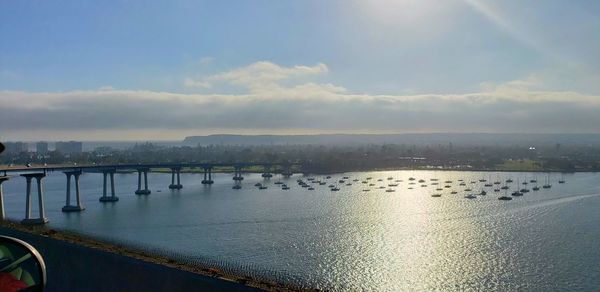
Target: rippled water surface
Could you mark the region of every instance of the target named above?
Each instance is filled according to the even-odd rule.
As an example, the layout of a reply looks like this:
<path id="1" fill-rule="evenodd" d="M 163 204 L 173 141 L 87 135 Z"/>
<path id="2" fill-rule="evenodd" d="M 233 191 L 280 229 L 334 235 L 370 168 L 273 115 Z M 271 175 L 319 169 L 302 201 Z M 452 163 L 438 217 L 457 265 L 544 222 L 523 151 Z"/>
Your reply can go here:
<path id="1" fill-rule="evenodd" d="M 203 186 L 199 174 L 182 174 L 183 190 L 169 191 L 170 174 L 149 174 L 152 195 L 134 196 L 137 174 L 119 174 L 115 177 L 119 203 L 98 203 L 102 181 L 101 174 L 87 173 L 80 178 L 85 212 L 66 214 L 61 212 L 65 196 L 65 175 L 54 172 L 44 180 L 46 207 L 51 226 L 74 230 L 102 237 L 135 242 L 145 246 L 165 248 L 194 257 L 223 260 L 234 263 L 247 263 L 259 268 L 281 270 L 295 276 L 295 280 L 313 287 L 341 290 L 411 290 L 438 289 L 449 290 L 482 289 L 570 290 L 597 290 L 600 284 L 600 174 L 588 173 L 549 176 L 553 188 L 528 193 L 511 201 L 497 200 L 504 192 L 495 193 L 479 179 L 491 181 L 513 179 L 512 189 L 520 182 L 537 178 L 541 186 L 547 178 L 546 174 L 411 171 L 340 173 L 327 180 L 322 176 L 312 176 L 319 180 L 326 180 L 328 185 L 316 185 L 313 192 L 299 186 L 295 179 L 308 179 L 298 175 L 286 180 L 278 176 L 266 181 L 257 174 L 246 174 L 240 190 L 232 189 L 232 175 L 217 174 L 213 186 Z M 24 178 L 15 177 L 3 184 L 7 214 L 15 220 L 24 217 Z M 483 187 L 489 194 L 465 200 L 466 193 L 479 193 Z M 275 181 L 286 182 L 292 189 L 282 191 Z M 269 189 L 259 191 L 253 184 L 263 182 Z M 427 181 L 409 185 L 409 176 Z M 348 175 L 351 187 L 337 181 Z M 341 191 L 330 192 L 328 184 L 338 185 Z M 360 183 L 369 176 L 373 187 Z M 566 184 L 558 184 L 557 180 L 564 177 Z M 467 186 L 459 186 L 459 179 L 463 179 Z M 442 193 L 440 198 L 430 197 L 434 193 Z M 443 188 L 448 179 L 450 188 Z M 397 182 L 397 187 L 386 187 Z"/>

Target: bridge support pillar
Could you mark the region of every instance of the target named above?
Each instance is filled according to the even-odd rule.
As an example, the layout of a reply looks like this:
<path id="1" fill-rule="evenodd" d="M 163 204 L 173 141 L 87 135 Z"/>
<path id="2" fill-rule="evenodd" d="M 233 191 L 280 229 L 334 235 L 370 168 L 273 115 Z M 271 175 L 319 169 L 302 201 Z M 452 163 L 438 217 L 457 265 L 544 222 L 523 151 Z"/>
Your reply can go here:
<path id="1" fill-rule="evenodd" d="M 44 224 L 48 222 L 48 220 L 45 216 L 44 204 L 42 186 L 42 180 L 46 175 L 43 173 L 31 173 L 27 174 L 22 174 L 20 175 L 26 178 L 26 218 L 21 221 L 22 224 L 27 225 L 33 225 Z M 32 218 L 31 213 L 31 181 L 35 178 L 37 182 L 38 200 L 39 205 L 38 209 L 39 213 L 39 218 Z"/>
<path id="2" fill-rule="evenodd" d="M 148 195 L 152 192 L 148 189 L 148 181 L 147 174 L 149 170 L 148 168 L 139 168 L 138 170 L 137 168 L 138 174 L 138 187 L 136 191 L 135 192 L 136 195 Z M 144 189 L 142 189 L 141 180 L 142 182 L 142 175 L 143 173 L 144 185 Z"/>
<path id="3" fill-rule="evenodd" d="M 204 179 L 202 180 L 202 184 L 213 184 L 214 182 L 212 179 L 212 167 L 204 167 Z"/>
<path id="4" fill-rule="evenodd" d="M 64 172 L 66 176 L 67 180 L 66 195 L 66 205 L 62 209 L 63 212 L 77 212 L 81 211 L 85 209 L 81 204 L 80 191 L 79 178 L 82 173 L 80 169 L 77 171 L 66 171 Z M 71 205 L 71 176 L 73 176 L 75 181 L 75 185 L 76 205 Z"/>
<path id="5" fill-rule="evenodd" d="M 0 220 L 4 220 L 5 218 L 4 200 L 3 195 L 2 183 L 10 178 L 7 176 L 0 176 Z"/>
<path id="6" fill-rule="evenodd" d="M 169 189 L 182 189 L 183 187 L 180 182 L 180 175 L 181 167 L 173 167 L 175 168 L 171 168 L 171 184 L 169 185 Z M 175 183 L 175 176 L 177 180 L 176 182 L 178 183 Z"/>
<path id="7" fill-rule="evenodd" d="M 100 197 L 99 201 L 102 202 L 115 202 L 119 200 L 119 198 L 115 195 L 114 174 L 116 170 L 114 169 L 110 169 L 106 170 L 103 170 L 103 193 L 102 197 Z M 107 177 L 111 178 L 110 179 L 110 184 L 111 196 L 107 196 Z"/>
<path id="8" fill-rule="evenodd" d="M 242 167 L 238 166 L 236 166 L 234 170 L 234 175 L 233 180 L 236 181 L 242 181 L 244 179 L 242 175 Z"/>

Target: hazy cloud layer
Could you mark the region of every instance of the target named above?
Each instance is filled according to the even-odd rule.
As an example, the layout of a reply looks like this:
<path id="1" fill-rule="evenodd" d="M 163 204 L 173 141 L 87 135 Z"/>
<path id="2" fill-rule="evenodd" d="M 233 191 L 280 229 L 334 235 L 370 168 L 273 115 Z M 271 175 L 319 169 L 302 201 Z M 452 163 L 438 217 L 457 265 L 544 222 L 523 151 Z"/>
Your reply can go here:
<path id="1" fill-rule="evenodd" d="M 531 78 L 498 85 L 486 84 L 480 92 L 467 94 L 425 95 L 382 95 L 356 94 L 336 85 L 306 82 L 282 85 L 281 81 L 298 76 L 322 74 L 328 72 L 327 65 L 283 67 L 267 62 L 260 62 L 242 68 L 207 77 L 202 82 L 226 82 L 247 88 L 247 93 L 234 95 L 216 94 L 186 94 L 167 92 L 117 90 L 107 87 L 97 90 L 61 92 L 36 92 L 0 91 L 0 130 L 4 133 L 13 131 L 68 130 L 90 130 L 115 131 L 165 129 L 187 130 L 220 129 L 253 130 L 258 129 L 285 130 L 303 129 L 317 131 L 364 132 L 371 131 L 400 132 L 433 131 L 474 132 L 597 132 L 600 121 L 600 97 L 576 92 L 539 90 L 539 80 Z"/>

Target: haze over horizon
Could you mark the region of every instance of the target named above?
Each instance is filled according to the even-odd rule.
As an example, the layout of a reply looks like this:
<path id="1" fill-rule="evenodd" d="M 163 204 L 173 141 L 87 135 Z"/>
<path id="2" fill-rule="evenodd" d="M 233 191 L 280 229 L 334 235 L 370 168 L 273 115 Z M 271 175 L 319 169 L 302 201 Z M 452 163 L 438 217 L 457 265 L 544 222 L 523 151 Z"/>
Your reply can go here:
<path id="1" fill-rule="evenodd" d="M 0 140 L 179 140 L 186 136 L 225 133 L 252 134 L 395 133 L 459 132 L 466 133 L 600 133 L 600 59 L 597 54 L 600 49 L 600 1 L 545 1 L 543 5 L 520 1 L 459 0 L 437 1 L 432 0 L 316 1 L 239 1 L 235 10 L 228 3 L 201 1 L 116 1 L 3 1 L 0 6 Z"/>

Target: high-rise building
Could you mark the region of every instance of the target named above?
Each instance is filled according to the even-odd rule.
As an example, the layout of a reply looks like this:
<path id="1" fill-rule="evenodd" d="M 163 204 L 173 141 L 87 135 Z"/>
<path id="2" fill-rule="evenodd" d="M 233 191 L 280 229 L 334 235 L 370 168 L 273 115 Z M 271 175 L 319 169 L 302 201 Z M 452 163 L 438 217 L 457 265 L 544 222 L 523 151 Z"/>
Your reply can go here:
<path id="1" fill-rule="evenodd" d="M 64 141 L 60 141 L 55 143 L 55 150 L 64 154 L 66 154 L 81 153 L 83 148 L 82 146 L 82 142 L 74 141 L 62 142 Z"/>
<path id="2" fill-rule="evenodd" d="M 36 151 L 38 154 L 47 153 L 49 149 L 48 147 L 48 143 L 44 141 L 40 141 L 36 143 Z"/>
<path id="3" fill-rule="evenodd" d="M 28 143 L 22 142 L 6 142 L 5 145 L 6 149 L 6 153 L 11 153 L 15 154 L 23 152 L 28 152 L 29 149 L 27 148 L 29 147 Z"/>

